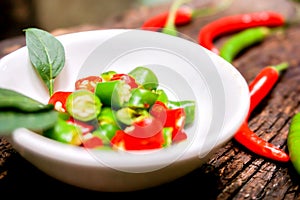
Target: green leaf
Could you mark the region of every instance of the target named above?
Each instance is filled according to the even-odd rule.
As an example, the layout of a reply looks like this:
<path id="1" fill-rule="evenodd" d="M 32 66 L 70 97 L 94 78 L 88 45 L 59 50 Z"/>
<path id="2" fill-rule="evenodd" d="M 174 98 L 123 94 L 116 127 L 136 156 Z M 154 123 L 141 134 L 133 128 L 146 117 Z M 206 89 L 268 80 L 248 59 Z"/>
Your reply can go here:
<path id="1" fill-rule="evenodd" d="M 6 112 L 0 112 L 0 135 L 6 135 L 10 133 L 17 128 L 19 128 L 23 127 L 33 131 L 37 131 L 46 130 L 54 126 L 58 119 L 58 112 L 54 110 L 50 110 L 52 111 L 46 111 L 34 113 L 25 113 L 8 111 Z"/>
<path id="2" fill-rule="evenodd" d="M 18 92 L 11 90 L 3 88 L 0 88 L 0 107 L 1 111 L 4 110 L 16 110 L 26 112 L 37 112 L 43 110 L 49 110 L 53 109 L 53 105 L 51 104 L 47 104 L 45 105 L 37 101 Z"/>
<path id="3" fill-rule="evenodd" d="M 0 88 L 0 135 L 10 134 L 14 129 L 23 127 L 35 131 L 45 130 L 50 128 L 54 126 L 57 121 L 58 117 L 58 112 L 54 110 L 53 105 L 51 104 L 43 104 L 33 99 L 18 92 L 4 88 Z"/>
<path id="4" fill-rule="evenodd" d="M 48 88 L 50 97 L 53 93 L 54 81 L 63 68 L 65 63 L 65 51 L 63 46 L 60 41 L 53 36 L 53 35 L 46 31 L 36 28 L 29 28 L 25 29 L 26 43 L 29 53 L 29 57 L 32 64 Z"/>

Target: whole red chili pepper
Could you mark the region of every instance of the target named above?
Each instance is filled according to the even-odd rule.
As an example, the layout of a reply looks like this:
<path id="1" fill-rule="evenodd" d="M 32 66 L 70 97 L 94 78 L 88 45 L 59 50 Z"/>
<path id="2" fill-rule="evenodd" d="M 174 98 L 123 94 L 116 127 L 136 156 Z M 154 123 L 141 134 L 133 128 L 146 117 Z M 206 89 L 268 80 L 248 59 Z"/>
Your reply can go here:
<path id="1" fill-rule="evenodd" d="M 250 95 L 250 106 L 249 110 L 248 115 L 239 130 L 235 133 L 234 138 L 236 140 L 241 144 L 250 150 L 258 155 L 274 160 L 282 162 L 288 162 L 289 158 L 288 154 L 282 150 L 271 143 L 268 142 L 261 138 L 249 128 L 248 124 L 248 120 L 249 116 L 254 109 L 258 104 L 269 92 L 273 87 L 279 77 L 280 72 L 288 67 L 287 63 L 284 62 L 280 64 L 275 66 L 268 66 L 262 69 L 260 72 L 249 85 Z"/>
<path id="2" fill-rule="evenodd" d="M 281 26 L 285 24 L 284 16 L 279 13 L 271 11 L 263 11 L 261 12 L 257 12 L 244 14 L 240 14 L 222 17 L 202 27 L 198 34 L 198 43 L 202 46 L 218 54 L 219 54 L 219 50 L 214 44 L 214 40 L 218 37 L 225 34 L 242 30 L 247 28 L 261 26 L 273 27 L 277 26 Z"/>

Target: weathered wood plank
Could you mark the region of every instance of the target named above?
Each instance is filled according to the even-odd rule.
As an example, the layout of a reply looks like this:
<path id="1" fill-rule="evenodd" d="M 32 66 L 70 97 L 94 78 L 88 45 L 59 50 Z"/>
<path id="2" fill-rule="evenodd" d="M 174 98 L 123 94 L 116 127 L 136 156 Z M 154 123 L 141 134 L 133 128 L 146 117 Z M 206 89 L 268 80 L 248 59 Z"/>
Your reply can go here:
<path id="1" fill-rule="evenodd" d="M 235 140 L 231 140 L 216 152 L 210 160 L 200 168 L 176 181 L 157 187 L 128 194 L 128 196 L 155 195 L 162 193 L 169 194 L 180 193 L 191 195 L 196 195 L 203 199 L 300 199 L 300 177 L 290 163 L 279 163 L 257 156 L 240 145 Z M 249 83 L 261 69 L 268 65 L 277 64 L 283 61 L 288 61 L 291 65 L 282 75 L 279 81 L 270 93 L 254 111 L 250 118 L 249 125 L 251 129 L 261 137 L 287 151 L 286 142 L 290 120 L 295 113 L 300 111 L 300 25 L 296 25 L 279 34 L 274 34 L 261 43 L 246 50 L 234 60 L 233 64 Z M 33 187 L 44 193 L 58 191 L 67 194 L 95 194 L 94 192 L 84 190 L 67 185 L 53 179 L 42 173 L 21 158 L 13 149 L 4 137 L 0 137 L 0 191 L 4 190 L 9 192 L 16 191 L 20 189 L 29 190 Z M 98 27 L 90 26 L 84 26 L 67 29 L 56 30 L 52 33 L 57 35 L 65 33 L 89 30 L 112 28 L 137 28 L 148 18 L 168 9 L 168 5 L 157 8 L 140 8 L 128 11 L 124 16 L 117 17 Z M 197 43 L 197 33 L 203 25 L 218 17 L 234 13 L 245 12 L 258 9 L 253 2 L 253 8 L 245 7 L 246 1 L 235 1 L 230 9 L 212 16 L 196 19 L 191 23 L 178 29 L 182 33 L 188 36 Z M 24 45 L 24 36 L 0 41 L 0 57 Z M 292 10 L 285 1 L 281 0 L 285 4 L 271 3 L 274 8 L 287 16 L 291 16 Z M 259 1 L 260 9 L 271 6 L 269 1 Z M 115 197 L 118 194 L 95 193 L 102 196 Z M 216 45 L 220 46 L 224 41 L 226 37 L 216 40 Z M 29 179 L 33 180 L 33 185 L 26 184 Z M 49 188 L 41 187 L 47 184 Z"/>

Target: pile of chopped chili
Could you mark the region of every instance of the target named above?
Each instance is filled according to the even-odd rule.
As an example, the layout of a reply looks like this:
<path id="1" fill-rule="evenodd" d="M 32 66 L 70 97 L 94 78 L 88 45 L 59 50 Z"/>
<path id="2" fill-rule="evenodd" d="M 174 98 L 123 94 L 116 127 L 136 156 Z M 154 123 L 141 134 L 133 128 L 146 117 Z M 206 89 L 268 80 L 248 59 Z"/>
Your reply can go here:
<path id="1" fill-rule="evenodd" d="M 128 73 L 118 73 L 114 71 L 103 72 L 100 76 L 90 76 L 82 78 L 76 81 L 75 86 L 75 91 L 56 91 L 50 98 L 48 103 L 53 104 L 55 109 L 61 113 L 57 124 L 52 128 L 43 132 L 43 135 L 61 142 L 95 149 L 141 150 L 164 148 L 187 139 L 186 127 L 194 122 L 196 101 L 190 100 L 176 101 L 169 99 L 165 91 L 159 87 L 159 82 L 157 77 L 151 69 L 141 66 L 135 68 Z"/>

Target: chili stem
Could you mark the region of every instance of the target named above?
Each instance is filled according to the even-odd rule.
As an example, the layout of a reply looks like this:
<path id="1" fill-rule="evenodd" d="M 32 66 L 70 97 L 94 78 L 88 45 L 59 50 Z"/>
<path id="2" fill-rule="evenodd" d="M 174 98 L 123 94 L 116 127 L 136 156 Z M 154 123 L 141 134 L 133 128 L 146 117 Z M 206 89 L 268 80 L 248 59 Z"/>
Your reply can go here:
<path id="1" fill-rule="evenodd" d="M 192 14 L 192 18 L 202 17 L 207 16 L 213 15 L 221 11 L 226 9 L 227 8 L 232 4 L 233 0 L 221 0 L 221 2 L 218 2 L 216 6 L 212 6 L 207 8 L 195 9 L 193 10 Z"/>
<path id="2" fill-rule="evenodd" d="M 279 73 L 287 69 L 289 65 L 288 62 L 283 62 L 277 65 L 271 66 L 279 72 Z"/>
<path id="3" fill-rule="evenodd" d="M 180 6 L 184 4 L 185 3 L 189 2 L 191 0 L 175 0 L 170 9 L 170 11 L 165 25 L 163 29 L 162 28 L 162 32 L 168 34 L 172 35 L 177 36 L 177 33 L 175 24 L 176 12 Z"/>

